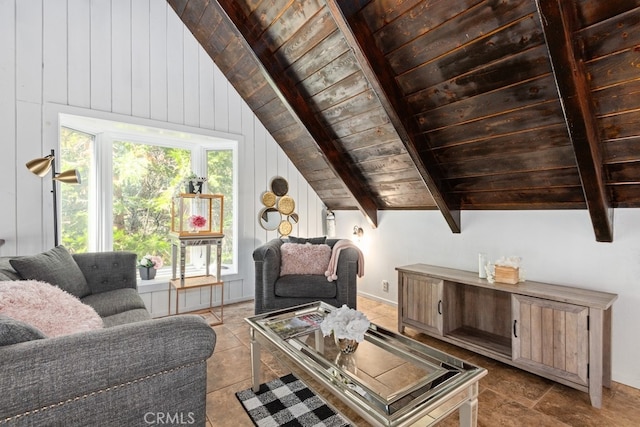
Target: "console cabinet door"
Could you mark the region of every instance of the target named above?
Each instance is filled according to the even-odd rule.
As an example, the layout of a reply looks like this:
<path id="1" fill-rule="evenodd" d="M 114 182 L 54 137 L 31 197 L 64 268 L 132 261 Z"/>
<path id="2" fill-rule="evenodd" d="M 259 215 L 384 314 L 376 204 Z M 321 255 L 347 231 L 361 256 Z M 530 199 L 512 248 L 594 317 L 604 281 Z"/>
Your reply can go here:
<path id="1" fill-rule="evenodd" d="M 588 385 L 588 363 L 589 359 L 588 340 L 588 307 L 579 306 L 570 304 L 513 294 L 512 299 L 513 329 L 512 345 L 513 349 L 513 361 L 533 372 L 540 372 L 555 376 L 582 385 Z"/>
<path id="2" fill-rule="evenodd" d="M 443 281 L 425 276 L 403 273 L 401 286 L 402 292 L 402 319 L 403 323 L 416 327 L 425 331 L 441 335 L 443 330 L 442 302 L 443 290 Z"/>

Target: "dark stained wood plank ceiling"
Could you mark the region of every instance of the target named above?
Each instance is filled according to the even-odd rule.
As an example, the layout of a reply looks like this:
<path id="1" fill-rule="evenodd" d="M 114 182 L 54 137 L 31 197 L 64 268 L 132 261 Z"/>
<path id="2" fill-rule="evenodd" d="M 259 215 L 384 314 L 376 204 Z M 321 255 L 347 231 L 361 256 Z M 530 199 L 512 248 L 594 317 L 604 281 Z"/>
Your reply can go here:
<path id="1" fill-rule="evenodd" d="M 482 209 L 588 209 L 597 241 L 613 240 L 612 208 L 640 207 L 640 24 L 640 0 L 235 0 L 167 0 L 329 209 L 359 209 L 374 227 L 381 209 L 439 209 L 453 232 L 461 231 L 459 210 Z"/>

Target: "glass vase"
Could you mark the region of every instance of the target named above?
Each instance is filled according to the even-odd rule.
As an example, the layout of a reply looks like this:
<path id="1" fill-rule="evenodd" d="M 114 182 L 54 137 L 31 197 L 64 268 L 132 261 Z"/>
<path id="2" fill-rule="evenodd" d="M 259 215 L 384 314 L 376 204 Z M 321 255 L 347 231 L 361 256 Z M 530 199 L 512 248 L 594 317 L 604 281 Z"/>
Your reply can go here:
<path id="1" fill-rule="evenodd" d="M 334 335 L 335 342 L 341 353 L 346 354 L 350 354 L 355 352 L 358 347 L 358 343 L 355 339 L 339 338 Z"/>

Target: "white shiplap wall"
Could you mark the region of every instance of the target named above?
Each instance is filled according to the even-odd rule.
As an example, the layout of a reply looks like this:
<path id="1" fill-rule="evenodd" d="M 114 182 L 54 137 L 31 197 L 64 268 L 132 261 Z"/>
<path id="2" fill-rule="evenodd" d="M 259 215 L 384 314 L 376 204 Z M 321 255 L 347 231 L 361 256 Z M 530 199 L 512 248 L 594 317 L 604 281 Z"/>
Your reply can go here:
<path id="1" fill-rule="evenodd" d="M 0 0 L 0 183 L 0 238 L 6 239 L 0 255 L 34 254 L 53 246 L 50 181 L 38 179 L 23 166 L 28 160 L 48 154 L 57 145 L 50 129 L 58 125 L 51 122 L 51 111 L 70 109 L 103 118 L 132 121 L 158 127 L 190 127 L 192 131 L 214 132 L 239 140 L 239 274 L 225 279 L 225 302 L 252 299 L 254 286 L 252 251 L 258 245 L 276 236 L 276 232 L 266 232 L 257 223 L 261 194 L 275 174 L 287 178 L 301 219 L 292 235 L 313 236 L 322 234 L 322 204 L 316 195 L 241 98 L 164 0 Z M 143 295 L 154 315 L 167 314 L 167 294 L 163 285 L 147 288 L 157 290 Z M 198 292 L 186 298 L 189 308 L 198 306 L 209 297 Z"/>

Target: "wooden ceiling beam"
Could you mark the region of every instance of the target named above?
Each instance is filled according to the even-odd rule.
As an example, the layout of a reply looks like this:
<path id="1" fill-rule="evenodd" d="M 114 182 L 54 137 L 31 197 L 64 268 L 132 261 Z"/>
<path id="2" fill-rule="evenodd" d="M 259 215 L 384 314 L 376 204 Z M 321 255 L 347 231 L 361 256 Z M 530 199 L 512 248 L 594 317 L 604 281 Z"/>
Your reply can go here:
<path id="1" fill-rule="evenodd" d="M 340 152 L 335 144 L 335 137 L 329 134 L 306 101 L 296 88 L 295 82 L 288 77 L 283 67 L 261 39 L 248 28 L 249 21 L 235 1 L 231 0 L 218 0 L 209 4 L 218 8 L 224 20 L 232 27 L 236 29 L 240 40 L 246 47 L 247 53 L 253 57 L 269 85 L 289 111 L 299 125 L 306 129 L 316 143 L 319 150 L 324 156 L 333 173 L 341 179 L 353 197 L 359 209 L 373 228 L 377 227 L 378 221 L 377 214 L 378 210 L 376 201 L 369 188 L 365 186 L 366 181 L 351 168 L 346 166 Z"/>
<path id="2" fill-rule="evenodd" d="M 569 136 L 574 150 L 585 199 L 589 211 L 597 242 L 613 242 L 613 213 L 605 183 L 598 126 L 594 112 L 593 103 L 587 80 L 587 73 L 581 51 L 574 36 L 579 27 L 574 2 L 563 0 L 535 0 L 548 51 L 553 73 L 561 103 Z"/>
<path id="3" fill-rule="evenodd" d="M 442 175 L 437 168 L 438 162 L 429 149 L 418 149 L 419 146 L 428 147 L 427 136 L 420 131 L 412 113 L 404 100 L 403 94 L 395 79 L 391 68 L 386 59 L 375 44 L 374 37 L 366 23 L 359 16 L 357 11 L 363 6 L 352 0 L 347 0 L 340 3 L 336 0 L 326 0 L 328 7 L 336 23 L 354 54 L 367 81 L 378 98 L 400 138 L 424 183 L 430 192 L 438 208 L 444 217 L 452 232 L 461 233 L 459 202 L 454 209 L 445 191 Z"/>

